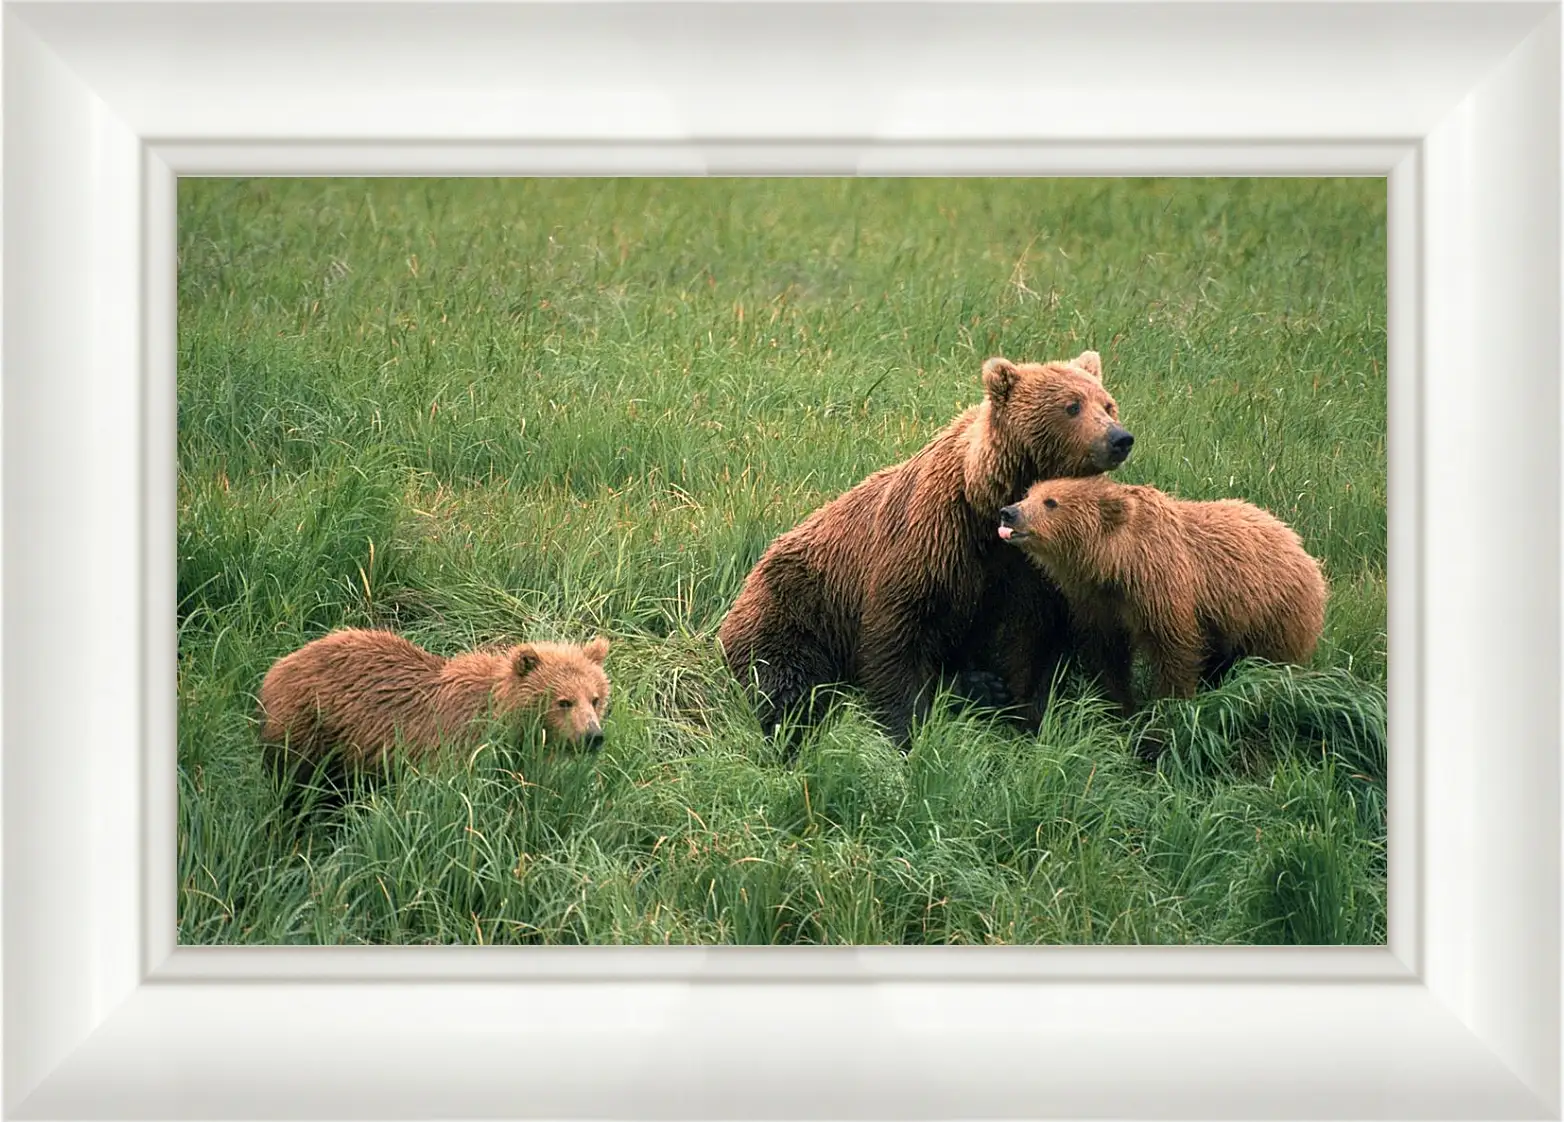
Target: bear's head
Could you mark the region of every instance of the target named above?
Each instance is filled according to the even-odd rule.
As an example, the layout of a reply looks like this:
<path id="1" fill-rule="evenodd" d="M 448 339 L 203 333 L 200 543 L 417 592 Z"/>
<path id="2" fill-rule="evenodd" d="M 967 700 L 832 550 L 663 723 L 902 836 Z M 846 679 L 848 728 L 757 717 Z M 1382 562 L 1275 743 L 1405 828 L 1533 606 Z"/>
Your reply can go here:
<path id="1" fill-rule="evenodd" d="M 602 721 L 608 709 L 610 684 L 602 666 L 609 648 L 608 639 L 599 637 L 583 645 L 538 642 L 514 646 L 506 653 L 504 677 L 494 691 L 496 713 L 507 715 L 538 714 L 548 740 L 558 739 L 597 750 L 604 740 Z"/>
<path id="2" fill-rule="evenodd" d="M 1053 479 L 1035 483 L 1020 502 L 999 509 L 998 536 L 1044 564 L 1068 558 L 1073 560 L 1093 555 L 1129 522 L 1134 501 L 1134 489 L 1101 476 Z"/>
<path id="3" fill-rule="evenodd" d="M 1118 406 L 1103 387 L 1100 355 L 1087 350 L 1073 360 L 1042 363 L 1016 363 L 998 356 L 984 362 L 983 374 L 988 413 L 985 439 L 996 444 L 997 462 L 1012 462 L 1024 482 L 1067 476 L 1085 476 L 1113 470 L 1128 458 L 1134 438 L 1119 422 Z"/>

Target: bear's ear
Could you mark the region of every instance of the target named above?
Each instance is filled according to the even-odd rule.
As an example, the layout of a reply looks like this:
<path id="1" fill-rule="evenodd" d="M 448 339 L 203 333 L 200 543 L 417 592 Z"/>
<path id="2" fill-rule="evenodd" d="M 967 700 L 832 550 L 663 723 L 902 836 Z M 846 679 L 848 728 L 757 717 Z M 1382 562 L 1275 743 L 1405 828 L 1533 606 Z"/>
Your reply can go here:
<path id="1" fill-rule="evenodd" d="M 983 364 L 983 381 L 987 397 L 996 403 L 1003 404 L 1008 398 L 1019 376 L 1019 372 L 1014 364 L 1005 358 L 996 356 L 989 359 Z"/>
<path id="2" fill-rule="evenodd" d="M 1099 498 L 1099 506 L 1102 523 L 1104 530 L 1111 531 L 1125 524 L 1129 518 L 1129 500 L 1121 495 L 1104 495 Z"/>
<path id="3" fill-rule="evenodd" d="M 1074 361 L 1074 365 L 1080 368 L 1100 383 L 1102 382 L 1102 368 L 1100 354 L 1093 350 L 1085 350 Z"/>
<path id="4" fill-rule="evenodd" d="M 588 660 L 602 665 L 609 649 L 609 640 L 603 637 L 596 637 L 582 647 L 583 654 Z"/>
<path id="5" fill-rule="evenodd" d="M 524 677 L 536 668 L 540 663 L 541 659 L 536 649 L 530 645 L 520 645 L 515 648 L 512 655 L 512 669 L 517 678 Z"/>

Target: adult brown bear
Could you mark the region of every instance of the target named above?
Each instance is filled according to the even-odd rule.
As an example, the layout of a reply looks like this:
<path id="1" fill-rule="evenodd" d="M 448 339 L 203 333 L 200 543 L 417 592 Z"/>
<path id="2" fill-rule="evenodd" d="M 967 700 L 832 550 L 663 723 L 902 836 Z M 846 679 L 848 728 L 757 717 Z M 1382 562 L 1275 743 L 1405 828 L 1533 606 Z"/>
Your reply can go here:
<path id="1" fill-rule="evenodd" d="M 796 727 L 813 717 L 818 690 L 838 683 L 860 686 L 891 738 L 906 747 L 913 719 L 924 715 L 941 674 L 987 669 L 1002 679 L 1010 698 L 1029 706 L 1048 683 L 1061 652 L 1066 618 L 1063 602 L 994 532 L 998 511 L 1039 479 L 1110 471 L 1128 457 L 1134 437 L 1119 424 L 1117 404 L 1103 387 L 1099 355 L 1089 350 L 1071 361 L 1018 364 L 996 356 L 983 365 L 984 402 L 963 412 L 912 459 L 875 473 L 773 542 L 752 571 L 718 633 L 728 665 L 755 692 L 758 714 L 768 736 L 785 722 Z"/>

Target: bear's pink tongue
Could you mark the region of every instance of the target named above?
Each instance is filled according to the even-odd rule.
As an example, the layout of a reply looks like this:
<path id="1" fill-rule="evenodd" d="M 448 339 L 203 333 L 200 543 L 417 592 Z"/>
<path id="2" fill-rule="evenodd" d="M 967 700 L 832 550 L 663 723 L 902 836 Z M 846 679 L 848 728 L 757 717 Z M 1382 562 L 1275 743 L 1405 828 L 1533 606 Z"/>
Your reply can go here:
<path id="1" fill-rule="evenodd" d="M 1009 540 L 1014 532 L 1011 526 L 1002 525 L 998 529 L 998 535 L 1003 540 Z"/>

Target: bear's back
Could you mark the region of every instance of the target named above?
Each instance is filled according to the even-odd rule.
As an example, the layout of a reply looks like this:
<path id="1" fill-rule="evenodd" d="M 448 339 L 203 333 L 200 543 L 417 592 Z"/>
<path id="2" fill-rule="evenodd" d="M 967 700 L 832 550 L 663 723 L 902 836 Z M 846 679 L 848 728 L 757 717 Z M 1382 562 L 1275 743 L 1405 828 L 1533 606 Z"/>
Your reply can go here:
<path id="1" fill-rule="evenodd" d="M 1284 522 L 1258 506 L 1239 500 L 1218 500 L 1213 502 L 1180 504 L 1193 555 L 1198 559 L 1203 578 L 1202 612 L 1219 623 L 1240 648 L 1271 661 L 1307 662 L 1323 629 L 1327 590 L 1320 564 L 1305 550 L 1300 536 Z"/>
<path id="2" fill-rule="evenodd" d="M 339 741 L 370 755 L 399 730 L 419 732 L 428 726 L 430 701 L 447 661 L 390 632 L 348 628 L 317 639 L 276 662 L 264 678 L 260 693 L 263 741 L 320 749 Z"/>
<path id="3" fill-rule="evenodd" d="M 1305 550 L 1300 537 L 1290 526 L 1262 508 L 1243 500 L 1223 499 L 1206 502 L 1180 501 L 1177 505 L 1191 548 L 1209 564 L 1225 571 L 1236 570 L 1249 575 L 1316 567 Z"/>

